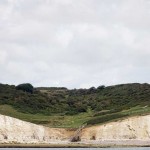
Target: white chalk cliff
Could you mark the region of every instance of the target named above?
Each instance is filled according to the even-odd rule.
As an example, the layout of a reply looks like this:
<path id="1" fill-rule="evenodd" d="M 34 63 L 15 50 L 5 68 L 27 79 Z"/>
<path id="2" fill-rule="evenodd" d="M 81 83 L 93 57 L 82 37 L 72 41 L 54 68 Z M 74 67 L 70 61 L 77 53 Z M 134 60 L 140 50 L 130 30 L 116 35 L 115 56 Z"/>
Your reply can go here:
<path id="1" fill-rule="evenodd" d="M 96 140 L 94 141 L 109 140 L 130 140 L 128 139 L 135 140 L 150 140 L 150 115 L 145 115 L 147 116 L 140 116 L 132 117 L 115 122 L 111 122 L 103 125 L 98 126 L 94 126 L 87 128 L 83 129 L 81 135 L 81 140 L 83 141 Z"/>
<path id="2" fill-rule="evenodd" d="M 68 137 L 72 136 L 71 135 L 71 132 L 66 130 L 67 129 L 60 129 L 50 128 L 38 125 L 33 124 L 28 122 L 22 121 L 21 120 L 6 116 L 2 115 L 0 115 L 0 143 L 52 143 L 63 142 L 68 141 Z"/>
<path id="3" fill-rule="evenodd" d="M 68 142 L 75 132 L 66 129 L 54 128 L 50 128 L 38 125 L 37 125 L 23 121 L 10 117 L 2 115 L 0 115 L 0 143 L 57 143 Z M 82 129 L 79 135 L 81 142 L 101 142 L 107 140 L 109 141 L 114 140 L 118 141 L 121 140 L 135 140 L 150 141 L 150 115 L 146 115 L 144 116 L 130 117 L 130 118 L 122 120 L 115 122 L 108 123 L 103 125 L 100 125 L 89 127 Z"/>

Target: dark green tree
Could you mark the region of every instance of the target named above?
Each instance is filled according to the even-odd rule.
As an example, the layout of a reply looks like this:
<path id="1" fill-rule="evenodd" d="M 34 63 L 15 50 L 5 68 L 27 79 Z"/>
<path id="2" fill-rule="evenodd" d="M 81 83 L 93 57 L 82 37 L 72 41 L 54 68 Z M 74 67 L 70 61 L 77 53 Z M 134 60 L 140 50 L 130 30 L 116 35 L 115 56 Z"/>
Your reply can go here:
<path id="1" fill-rule="evenodd" d="M 16 87 L 17 90 L 21 90 L 25 92 L 32 93 L 33 93 L 33 86 L 29 83 L 23 83 L 25 84 L 20 84 L 17 86 Z"/>
<path id="2" fill-rule="evenodd" d="M 99 90 L 103 90 L 105 87 L 104 85 L 102 85 L 96 88 Z"/>

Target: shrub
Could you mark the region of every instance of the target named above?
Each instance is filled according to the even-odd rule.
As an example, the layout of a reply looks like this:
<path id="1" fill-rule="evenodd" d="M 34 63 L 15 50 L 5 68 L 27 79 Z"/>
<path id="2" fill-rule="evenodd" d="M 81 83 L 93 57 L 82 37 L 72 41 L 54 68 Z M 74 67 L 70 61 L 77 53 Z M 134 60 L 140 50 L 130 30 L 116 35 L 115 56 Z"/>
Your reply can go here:
<path id="1" fill-rule="evenodd" d="M 26 84 L 21 84 L 17 86 L 16 87 L 17 90 L 21 90 L 25 92 L 32 93 L 33 93 L 33 86 L 29 83 L 24 83 Z"/>

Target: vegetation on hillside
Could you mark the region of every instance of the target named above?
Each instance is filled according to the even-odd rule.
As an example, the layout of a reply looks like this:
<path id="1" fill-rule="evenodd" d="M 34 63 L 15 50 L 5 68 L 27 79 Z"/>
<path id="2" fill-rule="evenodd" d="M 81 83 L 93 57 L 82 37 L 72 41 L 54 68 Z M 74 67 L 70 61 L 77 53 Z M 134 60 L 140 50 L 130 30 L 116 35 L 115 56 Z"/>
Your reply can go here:
<path id="1" fill-rule="evenodd" d="M 145 83 L 146 84 L 137 84 L 139 83 L 117 85 L 115 86 L 110 86 L 106 87 L 102 85 L 97 88 L 93 87 L 86 89 L 77 89 L 69 90 L 63 87 L 59 88 L 55 87 L 48 88 L 44 87 L 35 88 L 30 84 L 22 84 L 17 86 L 0 84 L 0 105 L 3 106 L 3 110 L 0 110 L 0 113 L 8 115 L 8 110 L 4 110 L 5 108 L 4 106 L 11 108 L 15 113 L 10 113 L 10 117 L 11 116 L 22 119 L 28 121 L 40 124 L 46 124 L 50 126 L 68 126 L 63 122 L 67 123 L 67 119 L 74 118 L 75 121 L 71 120 L 72 124 L 68 122 L 69 127 L 74 127 L 84 123 L 91 125 L 94 124 L 105 122 L 119 118 L 125 117 L 139 113 L 146 113 L 150 111 L 149 107 L 150 105 L 150 85 Z M 138 108 L 138 110 L 130 111 L 134 108 Z M 62 118 L 57 120 L 53 118 Z M 148 111 L 142 111 L 146 109 Z M 18 114 L 22 114 L 20 116 Z M 25 116 L 24 118 L 21 116 Z"/>

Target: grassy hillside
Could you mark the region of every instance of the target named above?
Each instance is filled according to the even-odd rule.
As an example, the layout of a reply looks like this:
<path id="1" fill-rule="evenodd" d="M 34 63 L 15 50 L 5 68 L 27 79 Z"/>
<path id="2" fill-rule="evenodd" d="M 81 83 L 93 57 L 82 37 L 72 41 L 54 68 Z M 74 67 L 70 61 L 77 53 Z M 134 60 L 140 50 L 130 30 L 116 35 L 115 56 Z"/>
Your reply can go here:
<path id="1" fill-rule="evenodd" d="M 59 88 L 54 87 L 48 88 L 44 88 L 42 87 L 38 88 L 34 88 L 33 92 L 28 92 L 17 88 L 13 85 L 8 85 L 0 84 L 0 114 L 6 115 L 21 119 L 27 121 L 52 127 L 67 127 L 74 128 L 78 127 L 83 124 L 91 125 L 96 124 L 107 122 L 130 116 L 137 115 L 145 114 L 150 112 L 150 84 L 141 84 L 135 83 L 133 84 L 125 84 L 107 87 L 101 86 L 97 88 L 92 87 L 89 89 L 79 89 L 69 90 L 63 87 Z"/>

